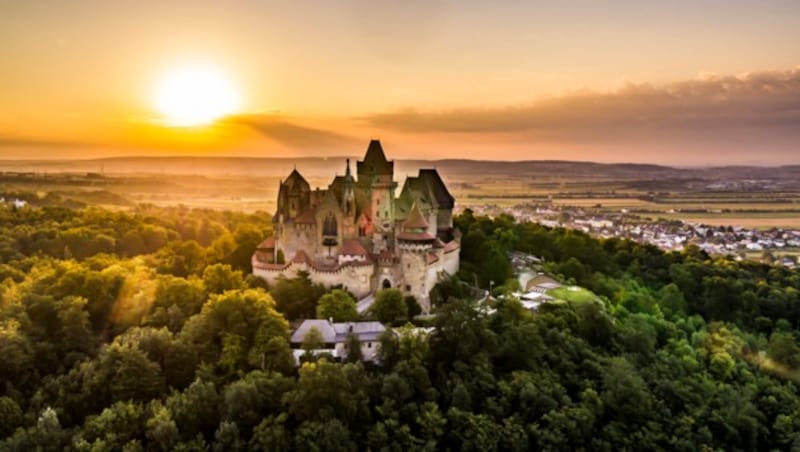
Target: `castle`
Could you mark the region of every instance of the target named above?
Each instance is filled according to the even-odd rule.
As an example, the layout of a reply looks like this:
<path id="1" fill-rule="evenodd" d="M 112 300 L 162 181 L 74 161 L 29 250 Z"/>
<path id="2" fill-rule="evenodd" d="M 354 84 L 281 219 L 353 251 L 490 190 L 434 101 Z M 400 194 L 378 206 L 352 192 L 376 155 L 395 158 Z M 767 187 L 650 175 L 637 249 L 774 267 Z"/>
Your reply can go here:
<path id="1" fill-rule="evenodd" d="M 341 286 L 362 300 L 382 288 L 398 288 L 406 295 L 413 295 L 426 313 L 430 311 L 429 292 L 440 278 L 457 273 L 459 266 L 459 236 L 453 227 L 452 214 L 454 199 L 435 169 L 420 169 L 418 177 L 407 177 L 398 197 L 395 197 L 394 161 L 388 161 L 378 140 L 372 140 L 362 161 L 356 162 L 356 178 L 352 174 L 348 158 L 344 176 L 337 174 L 326 190 L 313 189 L 296 169 L 280 184 L 276 212 L 273 218 L 273 234 L 259 245 L 252 257 L 253 273 L 272 283 L 280 276 L 292 277 L 301 271 L 308 272 L 311 280 L 327 287 Z"/>

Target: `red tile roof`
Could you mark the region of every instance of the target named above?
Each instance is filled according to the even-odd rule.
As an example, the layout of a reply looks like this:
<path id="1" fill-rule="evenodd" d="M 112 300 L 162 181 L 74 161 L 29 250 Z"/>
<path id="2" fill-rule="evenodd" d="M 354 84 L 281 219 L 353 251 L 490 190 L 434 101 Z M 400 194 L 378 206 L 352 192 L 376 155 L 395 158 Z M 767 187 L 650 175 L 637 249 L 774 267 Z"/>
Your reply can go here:
<path id="1" fill-rule="evenodd" d="M 395 257 L 394 253 L 390 250 L 388 249 L 384 249 L 386 250 L 381 251 L 378 256 L 378 259 L 384 261 L 389 261 L 394 259 Z"/>
<path id="2" fill-rule="evenodd" d="M 403 229 L 427 229 L 429 225 L 423 216 L 418 207 L 416 201 L 412 207 L 407 218 L 403 224 Z"/>
<path id="3" fill-rule="evenodd" d="M 398 239 L 408 241 L 434 241 L 435 237 L 429 233 L 425 232 L 420 233 L 412 232 L 402 232 L 396 236 Z"/>
<path id="4" fill-rule="evenodd" d="M 287 268 L 290 264 L 276 264 L 261 262 L 254 261 L 252 264 L 254 268 L 257 268 L 269 270 L 283 270 Z"/>
<path id="5" fill-rule="evenodd" d="M 298 250 L 292 260 L 292 263 L 308 263 L 311 261 L 310 260 L 307 254 L 302 250 Z"/>
<path id="6" fill-rule="evenodd" d="M 270 236 L 259 244 L 256 249 L 274 249 L 275 245 L 275 240 L 274 236 Z"/>
<path id="7" fill-rule="evenodd" d="M 444 248 L 444 253 L 448 253 L 459 249 L 460 245 L 457 241 L 453 240 L 444 245 L 446 246 Z"/>
<path id="8" fill-rule="evenodd" d="M 434 263 L 438 261 L 439 260 L 438 256 L 434 253 L 429 253 L 427 256 L 427 264 L 429 265 Z"/>
<path id="9" fill-rule="evenodd" d="M 347 239 L 343 241 L 341 253 L 345 255 L 360 256 L 365 256 L 369 253 L 357 239 Z"/>

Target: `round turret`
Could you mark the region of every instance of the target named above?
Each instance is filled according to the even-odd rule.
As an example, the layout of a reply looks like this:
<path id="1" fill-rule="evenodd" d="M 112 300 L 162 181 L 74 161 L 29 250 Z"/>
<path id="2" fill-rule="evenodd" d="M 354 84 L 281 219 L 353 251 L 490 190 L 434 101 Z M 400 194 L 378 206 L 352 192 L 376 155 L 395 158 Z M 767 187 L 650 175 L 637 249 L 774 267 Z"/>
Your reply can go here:
<path id="1" fill-rule="evenodd" d="M 407 218 L 402 225 L 402 231 L 397 236 L 398 242 L 401 247 L 408 249 L 427 249 L 433 246 L 437 238 L 428 232 L 428 224 L 415 202 L 412 207 Z"/>

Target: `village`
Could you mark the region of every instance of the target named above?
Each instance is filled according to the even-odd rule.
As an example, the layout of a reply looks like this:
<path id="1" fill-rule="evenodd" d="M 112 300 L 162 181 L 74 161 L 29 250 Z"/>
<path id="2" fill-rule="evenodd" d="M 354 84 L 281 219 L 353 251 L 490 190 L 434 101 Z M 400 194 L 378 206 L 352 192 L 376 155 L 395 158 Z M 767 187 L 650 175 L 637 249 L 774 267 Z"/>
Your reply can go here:
<path id="1" fill-rule="evenodd" d="M 601 212 L 591 209 L 542 203 L 529 203 L 503 208 L 493 204 L 469 206 L 475 214 L 494 216 L 505 214 L 511 215 L 517 221 L 531 221 L 550 227 L 560 227 L 579 230 L 599 238 L 621 238 L 654 245 L 668 251 L 679 251 L 692 244 L 712 255 L 730 255 L 738 259 L 752 259 L 794 268 L 798 265 L 797 251 L 800 247 L 800 230 L 779 228 L 759 229 L 734 226 L 717 226 L 673 219 L 643 217 L 623 209 L 615 213 Z"/>

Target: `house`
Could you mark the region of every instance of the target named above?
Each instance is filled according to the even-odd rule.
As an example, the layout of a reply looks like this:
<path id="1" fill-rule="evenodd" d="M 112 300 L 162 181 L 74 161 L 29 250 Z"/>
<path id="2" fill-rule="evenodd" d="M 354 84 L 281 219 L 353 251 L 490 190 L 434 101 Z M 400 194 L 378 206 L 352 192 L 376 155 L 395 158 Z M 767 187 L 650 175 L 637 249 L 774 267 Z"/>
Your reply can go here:
<path id="1" fill-rule="evenodd" d="M 379 345 L 379 338 L 386 330 L 385 326 L 379 322 L 374 321 L 354 322 L 332 322 L 328 320 L 314 319 L 303 320 L 301 325 L 295 330 L 290 339 L 291 346 L 294 350 L 295 359 L 299 361 L 304 352 L 301 348 L 308 334 L 314 329 L 318 331 L 324 344 L 322 348 L 310 351 L 316 355 L 327 353 L 335 359 L 343 359 L 347 357 L 348 351 L 348 337 L 352 335 L 356 337 L 360 343 L 363 360 L 368 361 L 376 361 Z"/>

